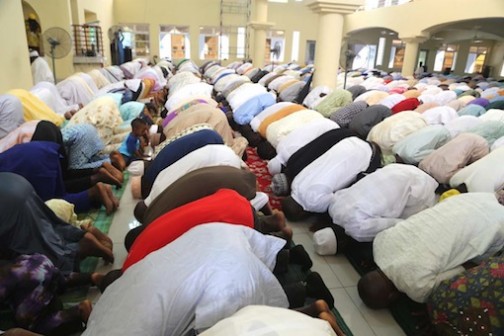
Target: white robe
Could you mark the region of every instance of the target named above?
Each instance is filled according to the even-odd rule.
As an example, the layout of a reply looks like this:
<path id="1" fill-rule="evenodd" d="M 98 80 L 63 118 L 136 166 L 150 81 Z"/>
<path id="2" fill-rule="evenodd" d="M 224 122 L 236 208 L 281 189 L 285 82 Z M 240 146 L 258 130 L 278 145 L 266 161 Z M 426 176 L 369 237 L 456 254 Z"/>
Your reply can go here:
<path id="1" fill-rule="evenodd" d="M 192 329 L 200 331 L 210 327 L 222 319 L 226 318 L 247 305 L 265 305 L 285 308 L 289 305 L 286 296 L 280 284 L 271 271 L 275 266 L 277 254 L 285 244 L 284 240 L 268 235 L 264 235 L 248 227 L 216 223 L 210 223 L 193 228 L 171 243 L 157 251 L 151 253 L 144 259 L 131 267 L 104 292 L 94 307 L 83 335 L 90 336 L 141 335 L 145 336 L 174 335 L 192 335 Z"/>
<path id="2" fill-rule="evenodd" d="M 43 81 L 46 81 L 54 84 L 54 76 L 46 60 L 42 57 L 37 57 L 31 64 L 31 68 L 33 80 L 33 83 L 36 84 Z"/>
<path id="3" fill-rule="evenodd" d="M 291 196 L 305 211 L 323 213 L 327 210 L 331 201 L 334 192 L 346 187 L 354 180 L 358 173 L 367 170 L 372 156 L 372 150 L 370 144 L 356 137 L 348 137 L 339 142 L 321 156 L 304 168 L 294 179 L 291 186 Z"/>
<path id="4" fill-rule="evenodd" d="M 251 128 L 252 128 L 256 133 L 260 126 L 260 125 L 266 118 L 282 109 L 283 108 L 292 105 L 294 105 L 294 103 L 288 102 L 281 102 L 272 105 L 266 108 L 254 117 L 250 123 Z"/>
<path id="5" fill-rule="evenodd" d="M 440 282 L 464 271 L 462 264 L 468 261 L 479 261 L 494 254 L 504 247 L 504 206 L 498 203 L 494 193 L 467 193 L 448 198 L 431 208 L 418 213 L 390 228 L 379 233 L 373 243 L 373 253 L 375 262 L 400 291 L 404 292 L 412 299 L 418 302 L 425 302 L 432 291 Z"/>
<path id="6" fill-rule="evenodd" d="M 347 189 L 336 191 L 329 207 L 329 213 L 334 223 L 342 227 L 348 235 L 360 242 L 371 242 L 378 233 L 393 226 L 403 219 L 434 205 L 436 200 L 435 191 L 438 185 L 434 179 L 421 170 L 413 166 L 404 164 L 390 164 L 365 177 Z"/>
<path id="7" fill-rule="evenodd" d="M 250 305 L 241 309 L 230 317 L 218 322 L 216 325 L 202 333 L 201 336 L 221 336 L 225 335 L 242 336 L 248 335 L 261 336 L 304 336 L 308 335 L 325 336 L 337 336 L 327 321 L 317 318 L 313 318 L 300 312 L 290 309 L 285 309 L 274 307 Z"/>
<path id="8" fill-rule="evenodd" d="M 68 105 L 64 99 L 60 95 L 57 88 L 54 84 L 49 82 L 44 81 L 40 82 L 30 89 L 30 93 L 31 93 L 37 97 L 45 103 L 54 111 L 58 114 L 63 115 L 67 112 L 74 110 L 76 112 L 79 108 L 79 104 Z"/>
<path id="9" fill-rule="evenodd" d="M 300 127 L 310 122 L 317 120 L 323 119 L 322 114 L 312 110 L 307 110 L 298 111 L 270 124 L 266 132 L 266 137 L 273 147 L 277 147 L 282 138 L 286 136 L 291 132 Z"/>
<path id="10" fill-rule="evenodd" d="M 333 129 L 339 128 L 338 124 L 329 119 L 324 118 L 314 120 L 296 129 L 280 140 L 280 141 L 276 149 L 277 155 L 268 162 L 268 169 L 271 175 L 280 173 L 282 166 L 285 166 L 291 155 L 304 146 L 321 135 Z"/>
<path id="11" fill-rule="evenodd" d="M 231 148 L 225 145 L 217 144 L 210 144 L 197 149 L 189 153 L 161 171 L 157 176 L 153 184 L 150 194 L 144 201 L 148 207 L 154 199 L 174 182 L 188 173 L 200 168 L 218 166 L 229 166 L 237 168 L 241 167 L 243 161 L 239 158 Z"/>
<path id="12" fill-rule="evenodd" d="M 504 188 L 504 147 L 502 147 L 492 151 L 487 155 L 460 170 L 454 175 L 451 178 L 449 182 L 452 187 L 455 187 L 465 182 L 469 192 L 494 192 Z"/>

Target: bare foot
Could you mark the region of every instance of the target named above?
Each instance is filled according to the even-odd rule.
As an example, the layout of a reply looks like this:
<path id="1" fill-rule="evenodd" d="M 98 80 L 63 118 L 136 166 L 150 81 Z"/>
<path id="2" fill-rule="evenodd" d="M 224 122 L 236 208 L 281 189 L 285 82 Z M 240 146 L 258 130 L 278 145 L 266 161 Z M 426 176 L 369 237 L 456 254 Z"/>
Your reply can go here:
<path id="1" fill-rule="evenodd" d="M 115 178 L 122 183 L 123 183 L 124 180 L 122 171 L 121 171 L 108 162 L 104 162 L 102 166 L 104 168 Z"/>
<path id="2" fill-rule="evenodd" d="M 91 256 L 102 257 L 105 261 L 113 263 L 114 257 L 112 251 L 99 242 L 99 241 L 92 233 L 86 232 L 83 238 L 79 242 L 79 251 L 78 253 L 81 258 L 86 258 L 84 257 Z"/>
<path id="3" fill-rule="evenodd" d="M 92 234 L 97 238 L 100 243 L 106 247 L 111 250 L 113 250 L 113 243 L 112 241 L 107 235 L 97 228 L 90 224 L 86 225 L 81 225 L 80 228 Z"/>
<path id="4" fill-rule="evenodd" d="M 95 272 L 91 274 L 91 280 L 93 285 L 98 286 L 100 284 L 104 277 L 104 275 L 100 273 Z"/>
<path id="5" fill-rule="evenodd" d="M 120 180 L 118 179 L 104 167 L 100 167 L 97 172 L 96 175 L 96 181 L 98 182 L 102 182 L 108 184 L 114 185 L 118 187 L 122 187 L 122 179 Z"/>
<path id="6" fill-rule="evenodd" d="M 330 311 L 328 312 L 321 312 L 318 316 L 319 318 L 328 322 L 331 326 L 338 336 L 345 336 L 345 334 L 341 329 L 337 322 L 336 318 L 332 312 Z"/>
<path id="7" fill-rule="evenodd" d="M 291 228 L 286 226 L 280 231 L 275 233 L 276 236 L 284 239 L 288 242 L 287 243 L 291 242 L 293 234 L 293 232 Z"/>
<path id="8" fill-rule="evenodd" d="M 123 172 L 126 167 L 126 163 L 122 155 L 117 151 L 112 151 L 109 156 L 111 161 L 112 165 L 119 170 Z"/>
<path id="9" fill-rule="evenodd" d="M 107 191 L 107 186 L 102 183 L 98 183 L 92 188 L 96 189 L 94 191 L 94 195 L 95 199 L 101 202 L 105 207 L 107 215 L 109 215 L 116 209 L 113 201 L 110 197 Z"/>
<path id="10" fill-rule="evenodd" d="M 110 186 L 104 186 L 106 187 L 106 191 L 109 197 L 112 201 L 114 206 L 114 212 L 119 206 L 119 199 L 117 199 L 114 195 Z"/>
<path id="11" fill-rule="evenodd" d="M 79 310 L 81 318 L 84 323 L 87 323 L 88 320 L 92 310 L 92 305 L 91 301 L 87 300 L 85 300 L 80 303 L 79 304 Z"/>
<path id="12" fill-rule="evenodd" d="M 259 219 L 261 232 L 265 233 L 276 232 L 282 231 L 286 226 L 286 221 L 283 212 L 276 210 L 274 210 L 272 215 L 268 216 L 260 216 Z"/>

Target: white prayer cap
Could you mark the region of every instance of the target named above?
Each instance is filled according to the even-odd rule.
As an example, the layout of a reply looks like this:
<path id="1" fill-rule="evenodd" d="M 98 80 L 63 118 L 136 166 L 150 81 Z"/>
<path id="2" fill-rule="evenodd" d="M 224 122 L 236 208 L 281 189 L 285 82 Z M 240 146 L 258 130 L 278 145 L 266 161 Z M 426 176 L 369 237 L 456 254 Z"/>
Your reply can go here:
<path id="1" fill-rule="evenodd" d="M 333 229 L 329 227 L 316 231 L 313 236 L 314 243 L 314 247 L 317 254 L 322 255 L 335 255 L 337 251 L 337 243 L 336 236 Z"/>
<path id="2" fill-rule="evenodd" d="M 127 169 L 133 177 L 134 176 L 142 176 L 144 173 L 144 162 L 141 160 L 136 160 L 132 162 L 131 162 Z"/>
<path id="3" fill-rule="evenodd" d="M 39 53 L 35 50 L 31 50 L 29 54 L 30 57 L 38 57 L 39 55 Z"/>

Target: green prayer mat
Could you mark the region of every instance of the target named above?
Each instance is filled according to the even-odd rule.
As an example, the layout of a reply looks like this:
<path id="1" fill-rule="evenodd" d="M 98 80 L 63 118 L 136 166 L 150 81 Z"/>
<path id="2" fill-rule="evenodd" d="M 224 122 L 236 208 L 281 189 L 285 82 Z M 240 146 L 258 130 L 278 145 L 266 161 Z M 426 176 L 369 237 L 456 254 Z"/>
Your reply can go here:
<path id="1" fill-rule="evenodd" d="M 407 295 L 403 294 L 398 301 L 393 304 L 389 309 L 393 317 L 403 330 L 409 336 L 417 336 L 434 335 L 434 329 L 430 321 L 426 305 L 418 303 L 410 299 Z M 347 258 L 354 268 L 361 276 L 369 272 L 378 268 L 374 261 L 372 250 L 372 243 L 360 243 L 352 239 L 350 244 L 347 248 L 345 254 Z"/>
<path id="2" fill-rule="evenodd" d="M 108 234 L 112 222 L 115 214 L 107 215 L 104 206 L 98 209 L 94 209 L 87 213 L 78 215 L 78 219 L 91 218 L 93 225 L 104 233 Z M 95 257 L 88 257 L 80 263 L 80 271 L 83 273 L 90 273 L 96 270 L 99 258 Z M 112 187 L 113 192 L 116 198 L 120 200 L 123 194 L 127 184 L 129 180 L 129 172 L 125 171 L 124 174 L 124 181 L 121 188 Z"/>

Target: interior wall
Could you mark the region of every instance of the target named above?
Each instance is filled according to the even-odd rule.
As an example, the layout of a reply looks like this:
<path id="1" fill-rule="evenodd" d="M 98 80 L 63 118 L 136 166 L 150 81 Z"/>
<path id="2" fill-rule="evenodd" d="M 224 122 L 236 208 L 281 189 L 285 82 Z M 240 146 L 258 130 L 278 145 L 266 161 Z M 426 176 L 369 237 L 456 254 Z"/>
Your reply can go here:
<path id="1" fill-rule="evenodd" d="M 2 52 L 0 52 L 0 72 L 2 75 L 0 82 L 0 95 L 9 90 L 16 88 L 20 88 L 29 89 L 33 83 L 32 78 L 25 29 L 22 6 L 21 1 L 0 1 L 0 31 L 5 32 L 0 35 L 0 45 L 2 45 Z"/>
<path id="2" fill-rule="evenodd" d="M 114 23 L 150 23 L 150 37 L 151 57 L 159 54 L 159 25 L 174 25 L 189 26 L 191 47 L 191 58 L 197 62 L 202 63 L 199 59 L 199 26 L 220 27 L 220 0 L 173 0 L 169 1 L 163 0 L 147 0 L 143 1 L 131 0 L 114 1 Z M 304 63 L 306 40 L 316 40 L 318 16 L 307 8 L 305 2 L 291 2 L 287 4 L 268 3 L 268 22 L 275 22 L 274 30 L 284 30 L 286 39 L 285 61 L 290 61 L 292 44 L 292 35 L 295 30 L 300 31 L 300 41 L 299 62 Z M 243 16 L 237 15 L 225 14 L 223 22 L 224 25 L 242 25 L 245 21 Z M 236 47 L 235 37 L 230 35 L 230 47 Z M 235 50 L 230 52 L 230 62 L 234 59 Z M 250 43 L 250 54 L 253 54 L 253 43 Z M 304 20 L 293 20 L 300 17 Z M 251 41 L 253 41 L 253 34 L 250 35 Z"/>
<path id="3" fill-rule="evenodd" d="M 43 32 L 49 28 L 54 27 L 59 27 L 65 30 L 71 35 L 71 31 L 72 15 L 71 11 L 70 0 L 51 0 L 51 4 L 49 6 L 46 0 L 25 0 L 36 12 L 40 19 L 40 24 Z M 69 76 L 74 73 L 73 60 L 73 49 L 66 57 L 56 60 L 55 64 L 57 81 L 59 81 Z M 46 59 L 52 69 L 52 62 L 46 54 Z M 1 1 L 2 3 L 7 2 L 19 2 L 17 1 Z"/>
<path id="4" fill-rule="evenodd" d="M 110 65 L 111 63 L 110 41 L 108 35 L 108 30 L 114 23 L 114 0 L 75 0 L 78 14 L 77 16 L 79 21 L 73 23 L 76 24 L 86 24 L 91 19 L 99 20 L 102 33 L 102 38 L 104 49 L 105 65 Z M 86 12 L 90 12 L 93 14 L 86 16 Z"/>
<path id="5" fill-rule="evenodd" d="M 315 13 L 306 6 L 306 1 L 302 2 L 295 2 L 291 1 L 287 4 L 275 3 L 268 3 L 268 21 L 275 23 L 273 30 L 283 30 L 286 42 L 284 62 L 290 62 L 292 53 L 293 33 L 295 31 L 300 31 L 299 48 L 299 58 L 296 62 L 301 65 L 305 64 L 305 59 L 307 40 L 316 40 L 318 29 L 318 14 Z"/>

